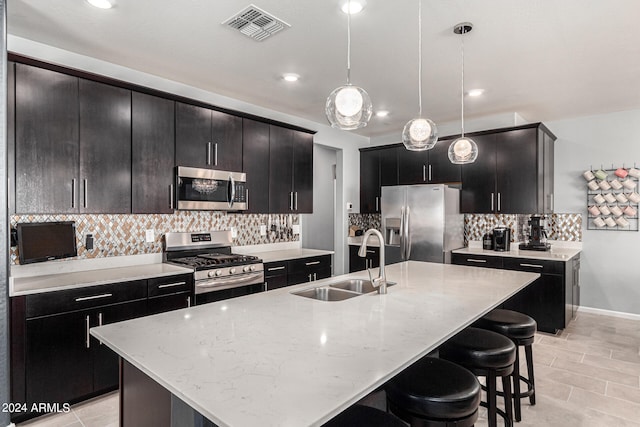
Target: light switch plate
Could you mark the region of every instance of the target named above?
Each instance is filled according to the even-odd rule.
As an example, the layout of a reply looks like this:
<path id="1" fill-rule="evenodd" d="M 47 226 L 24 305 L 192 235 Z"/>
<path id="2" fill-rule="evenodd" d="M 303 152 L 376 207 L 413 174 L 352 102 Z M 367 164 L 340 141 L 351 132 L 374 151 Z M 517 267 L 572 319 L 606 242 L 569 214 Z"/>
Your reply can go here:
<path id="1" fill-rule="evenodd" d="M 266 236 L 266 227 L 267 229 L 266 225 L 260 225 L 260 235 L 262 236 Z"/>
<path id="2" fill-rule="evenodd" d="M 297 225 L 292 225 L 292 233 L 295 235 L 299 235 L 300 233 L 300 225 L 299 225 L 295 224 Z"/>
<path id="3" fill-rule="evenodd" d="M 230 229 L 231 233 L 231 237 L 233 238 L 237 238 L 237 231 L 236 227 L 231 227 Z"/>
<path id="4" fill-rule="evenodd" d="M 145 230 L 145 239 L 147 243 L 153 243 L 155 239 L 155 234 L 153 229 L 149 229 Z"/>

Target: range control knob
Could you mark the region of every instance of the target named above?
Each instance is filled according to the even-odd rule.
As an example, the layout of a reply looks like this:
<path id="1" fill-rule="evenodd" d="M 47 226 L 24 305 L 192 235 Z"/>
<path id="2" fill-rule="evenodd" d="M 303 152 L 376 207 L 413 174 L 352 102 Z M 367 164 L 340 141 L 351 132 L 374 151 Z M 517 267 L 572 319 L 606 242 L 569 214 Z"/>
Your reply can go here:
<path id="1" fill-rule="evenodd" d="M 216 276 L 221 276 L 222 274 L 222 270 L 216 270 L 215 273 Z"/>
<path id="2" fill-rule="evenodd" d="M 243 272 L 248 272 L 252 271 L 252 268 L 250 266 L 246 266 L 243 268 Z"/>
<path id="3" fill-rule="evenodd" d="M 251 265 L 250 267 L 250 271 L 252 271 L 252 272 L 256 270 L 256 266 L 255 265 Z"/>
<path id="4" fill-rule="evenodd" d="M 207 277 L 213 277 L 214 275 L 214 271 L 209 271 L 207 275 L 209 276 Z"/>
<path id="5" fill-rule="evenodd" d="M 231 275 L 236 273 L 236 268 L 233 267 L 229 269 L 229 274 L 231 274 Z"/>

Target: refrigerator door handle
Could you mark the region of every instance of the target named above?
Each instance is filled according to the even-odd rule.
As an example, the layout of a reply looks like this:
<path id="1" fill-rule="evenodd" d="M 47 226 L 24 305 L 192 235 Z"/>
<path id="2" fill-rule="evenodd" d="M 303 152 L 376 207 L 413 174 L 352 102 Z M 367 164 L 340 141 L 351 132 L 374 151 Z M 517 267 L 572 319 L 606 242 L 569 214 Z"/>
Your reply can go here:
<path id="1" fill-rule="evenodd" d="M 400 254 L 401 260 L 405 260 L 405 236 L 404 232 L 405 214 L 405 206 L 401 207 L 400 224 L 400 228 L 399 232 L 400 236 Z"/>
<path id="2" fill-rule="evenodd" d="M 405 209 L 405 219 L 404 224 L 405 228 L 404 232 L 405 238 L 405 260 L 409 260 L 410 258 L 411 246 L 411 242 L 409 233 L 410 227 L 410 209 L 408 205 Z"/>

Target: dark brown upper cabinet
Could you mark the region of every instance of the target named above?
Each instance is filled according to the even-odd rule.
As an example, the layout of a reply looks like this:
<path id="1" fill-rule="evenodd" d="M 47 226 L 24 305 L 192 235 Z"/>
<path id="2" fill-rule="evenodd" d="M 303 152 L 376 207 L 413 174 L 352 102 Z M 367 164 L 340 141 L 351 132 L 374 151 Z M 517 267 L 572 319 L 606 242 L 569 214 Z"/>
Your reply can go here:
<path id="1" fill-rule="evenodd" d="M 398 185 L 398 154 L 400 150 L 405 150 L 404 147 L 395 146 L 383 147 L 360 150 L 360 213 L 379 213 L 381 205 L 380 200 L 382 186 L 394 185 Z"/>
<path id="2" fill-rule="evenodd" d="M 406 150 L 403 145 L 398 148 L 398 181 L 400 185 L 411 184 L 422 184 L 459 183 L 461 179 L 461 174 L 460 165 L 455 165 L 450 162 L 448 158 L 448 149 L 452 139 L 446 139 L 438 141 L 432 149 L 423 151 L 412 151 Z"/>
<path id="3" fill-rule="evenodd" d="M 172 213 L 174 208 L 173 193 L 174 178 L 175 122 L 174 118 L 175 110 L 175 102 L 167 99 L 141 93 L 132 92 L 132 213 Z"/>
<path id="4" fill-rule="evenodd" d="M 234 171 L 241 171 L 243 159 L 242 150 L 242 118 L 237 116 L 194 105 L 176 102 L 176 160 L 177 166 L 184 166 Z"/>
<path id="5" fill-rule="evenodd" d="M 270 148 L 270 124 L 250 119 L 243 118 L 243 171 L 247 176 L 246 186 L 248 206 L 247 213 L 269 213 L 269 183 L 270 157 L 269 152 Z"/>
<path id="6" fill-rule="evenodd" d="M 269 213 L 312 213 L 313 209 L 313 135 L 308 133 L 272 125 L 270 129 L 269 160 Z"/>

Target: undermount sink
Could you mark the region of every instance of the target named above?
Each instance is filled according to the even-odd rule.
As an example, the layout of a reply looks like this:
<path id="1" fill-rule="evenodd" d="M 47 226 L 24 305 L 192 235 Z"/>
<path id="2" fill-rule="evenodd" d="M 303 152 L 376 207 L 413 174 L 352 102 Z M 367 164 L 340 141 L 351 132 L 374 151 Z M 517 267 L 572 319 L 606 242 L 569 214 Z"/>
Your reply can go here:
<path id="1" fill-rule="evenodd" d="M 347 299 L 358 296 L 360 294 L 337 289 L 329 287 L 319 287 L 317 288 L 307 289 L 302 291 L 292 292 L 292 294 L 318 300 L 325 301 L 339 301 Z"/>
<path id="2" fill-rule="evenodd" d="M 362 294 L 373 292 L 377 290 L 369 280 L 359 279 L 351 279 L 331 284 L 329 286 L 333 288 L 342 289 Z M 395 282 L 387 282 L 387 287 L 392 286 L 396 284 Z"/>

